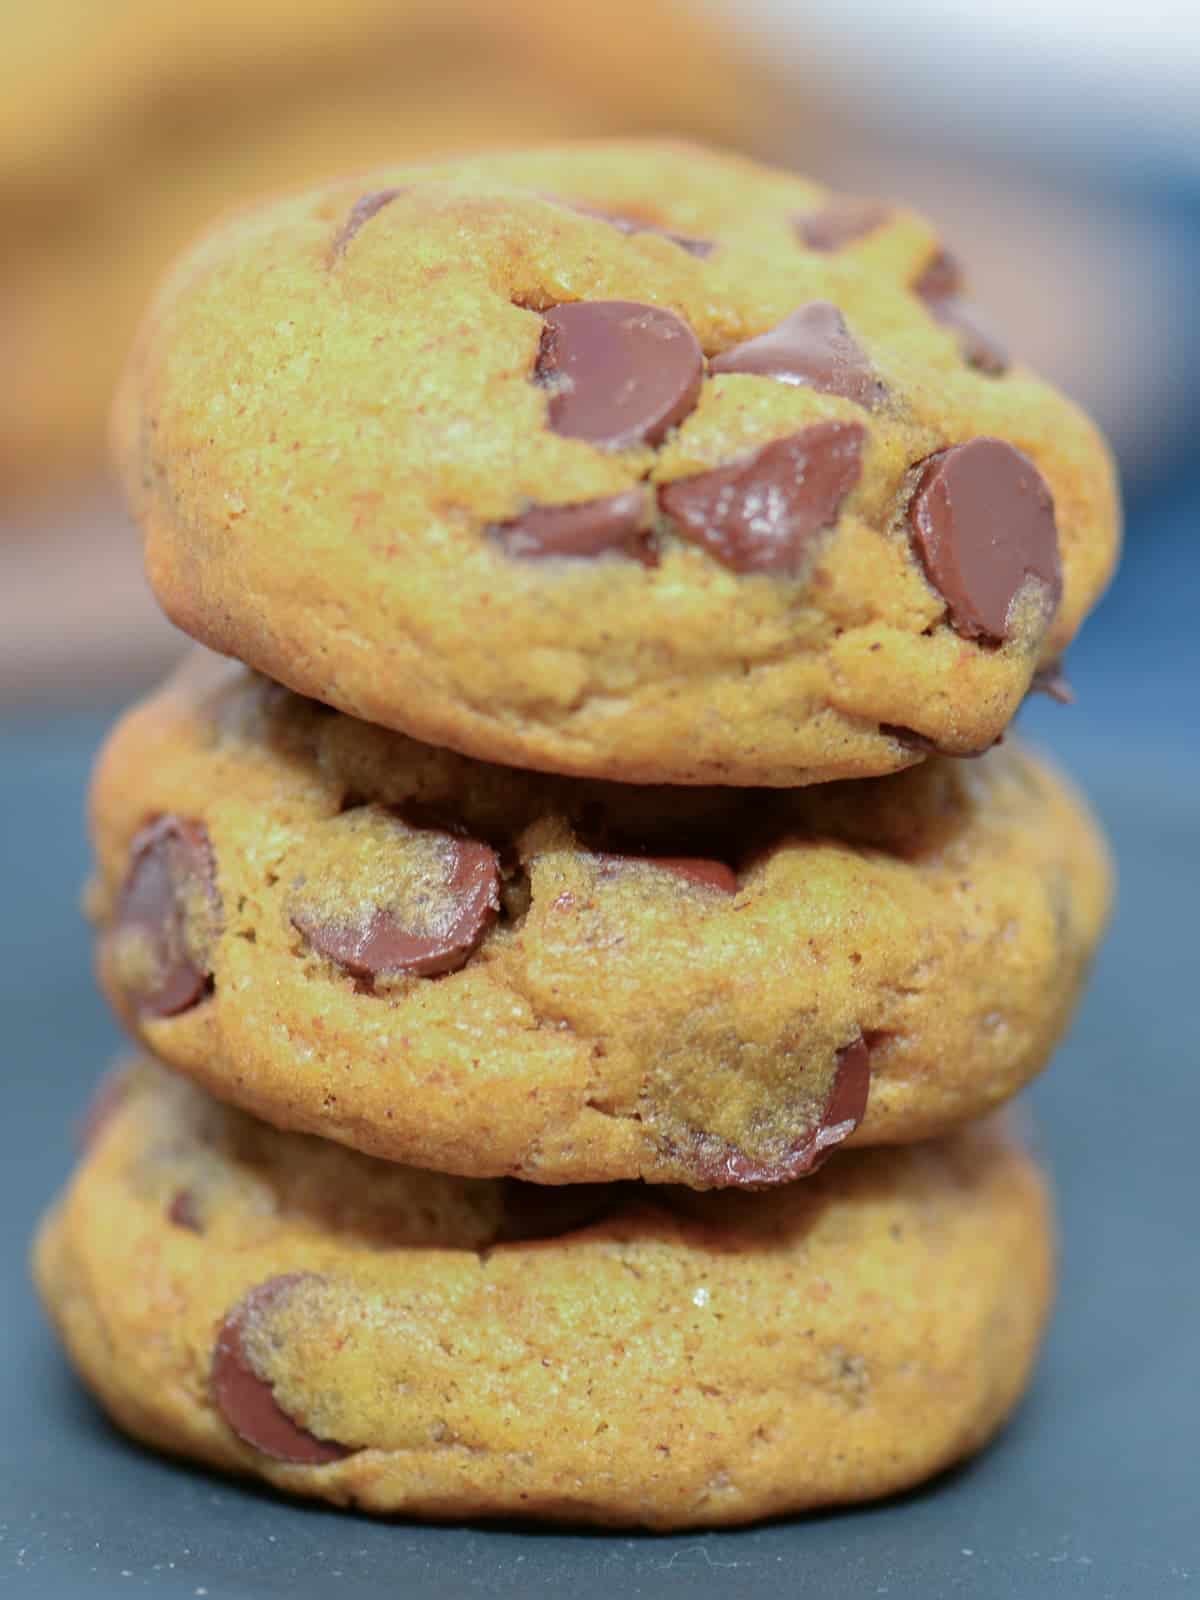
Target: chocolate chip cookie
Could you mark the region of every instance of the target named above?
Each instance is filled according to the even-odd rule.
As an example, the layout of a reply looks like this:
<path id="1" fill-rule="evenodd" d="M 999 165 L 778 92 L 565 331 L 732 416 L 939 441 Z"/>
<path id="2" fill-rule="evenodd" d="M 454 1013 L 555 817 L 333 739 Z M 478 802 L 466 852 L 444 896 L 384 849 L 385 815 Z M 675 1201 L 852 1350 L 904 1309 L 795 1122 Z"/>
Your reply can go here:
<path id="1" fill-rule="evenodd" d="M 686 147 L 629 141 L 390 170 L 280 203 L 217 230 L 177 267 L 150 313 L 118 398 L 115 438 L 128 495 L 144 533 L 151 584 L 173 619 L 200 640 L 346 712 L 489 761 L 628 782 L 783 786 L 892 772 L 937 751 L 976 755 L 998 738 L 1037 674 L 1059 658 L 1105 585 L 1119 541 L 1113 474 L 1104 444 L 1084 416 L 990 341 L 965 305 L 962 274 L 925 223 L 903 209 L 837 197 L 804 180 Z"/>
<path id="2" fill-rule="evenodd" d="M 40 1232 L 34 1268 L 43 1299 L 81 1375 L 120 1426 L 150 1445 L 298 1493 L 373 1512 L 438 1517 L 514 1516 L 664 1528 L 728 1523 L 883 1495 L 907 1487 L 981 1447 L 1015 1404 L 1029 1377 L 1052 1294 L 1052 1227 L 1046 1190 L 1034 1161 L 995 1124 L 921 1146 L 850 1154 L 808 1182 L 753 1196 L 617 1185 L 580 1192 L 416 1172 L 263 1126 L 145 1063 L 113 1085 L 81 1168 Z"/>
<path id="3" fill-rule="evenodd" d="M 930 1137 L 995 1107 L 1042 1067 L 1071 1014 L 1106 914 L 1110 878 L 1103 844 L 1080 799 L 1052 772 L 1010 742 L 973 763 L 938 758 L 893 777 L 790 790 L 642 789 L 489 766 L 336 713 L 201 652 L 177 680 L 119 725 L 98 765 L 91 804 L 98 870 L 91 894 L 103 987 L 127 1024 L 164 1060 L 277 1126 L 331 1137 L 375 1155 L 473 1177 L 511 1175 L 552 1184 L 636 1178 L 694 1186 L 769 1185 L 805 1175 L 839 1142 L 890 1143 Z"/>

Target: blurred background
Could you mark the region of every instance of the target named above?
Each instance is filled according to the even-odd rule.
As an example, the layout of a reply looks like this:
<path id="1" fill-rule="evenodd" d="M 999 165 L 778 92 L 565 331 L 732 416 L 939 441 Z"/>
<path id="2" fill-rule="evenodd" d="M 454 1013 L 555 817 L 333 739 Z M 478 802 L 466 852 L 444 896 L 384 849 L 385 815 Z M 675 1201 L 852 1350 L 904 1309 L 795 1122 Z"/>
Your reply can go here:
<path id="1" fill-rule="evenodd" d="M 930 213 L 971 270 L 975 297 L 1015 350 L 1083 402 L 1107 427 L 1122 457 L 1132 534 L 1128 610 L 1139 566 L 1191 556 L 1167 548 L 1194 497 L 1189 478 L 1200 395 L 1200 321 L 1193 309 L 1200 256 L 1200 9 L 1193 0 L 1149 0 L 1137 9 L 1103 0 L 939 0 L 851 0 L 617 0 L 568 6 L 544 0 L 39 0 L 0 0 L 0 205 L 0 712 L 111 702 L 150 682 L 179 647 L 144 592 L 136 546 L 104 469 L 107 400 L 142 305 L 168 260 L 214 215 L 257 194 L 396 159 L 488 144 L 626 132 L 675 132 L 744 150 L 862 193 L 894 193 Z"/>

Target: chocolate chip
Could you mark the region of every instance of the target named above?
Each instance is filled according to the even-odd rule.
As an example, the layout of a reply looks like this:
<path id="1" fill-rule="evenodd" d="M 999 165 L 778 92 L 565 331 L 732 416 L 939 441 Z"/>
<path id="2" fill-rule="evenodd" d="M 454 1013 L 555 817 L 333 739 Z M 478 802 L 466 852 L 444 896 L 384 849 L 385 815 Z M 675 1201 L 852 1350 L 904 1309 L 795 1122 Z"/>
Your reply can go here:
<path id="1" fill-rule="evenodd" d="M 490 533 L 510 556 L 528 559 L 555 557 L 589 558 L 607 554 L 621 554 L 651 565 L 656 564 L 647 502 L 641 489 L 634 489 L 613 496 L 569 505 L 535 506 L 513 520 L 492 526 Z"/>
<path id="2" fill-rule="evenodd" d="M 637 232 L 649 232 L 667 239 L 698 259 L 707 259 L 715 248 L 715 241 L 682 235 L 656 227 L 636 229 Z"/>
<path id="3" fill-rule="evenodd" d="M 174 1225 L 199 1234 L 203 1233 L 203 1225 L 194 1195 L 191 1190 L 185 1188 L 177 1191 L 173 1197 L 167 1212 L 168 1220 Z"/>
<path id="4" fill-rule="evenodd" d="M 706 1151 L 700 1175 L 714 1187 L 764 1188 L 774 1186 L 812 1174 L 826 1160 L 830 1152 L 849 1137 L 861 1123 L 867 1107 L 870 1084 L 870 1050 L 862 1036 L 837 1052 L 833 1082 L 824 1110 L 814 1129 L 774 1160 L 756 1160 L 728 1144 L 720 1152 Z"/>
<path id="5" fill-rule="evenodd" d="M 729 886 L 747 852 L 756 842 L 756 825 L 770 811 L 776 791 L 641 788 L 621 793 L 622 785 L 590 790 L 587 799 L 571 807 L 571 827 L 580 847 L 614 870 L 628 864 L 649 861 L 669 871 L 684 862 L 695 865 L 708 881 Z"/>
<path id="6" fill-rule="evenodd" d="M 961 294 L 965 286 L 964 275 L 960 262 L 947 250 L 938 250 L 913 283 L 913 291 L 928 304 L 953 298 Z"/>
<path id="7" fill-rule="evenodd" d="M 711 374 L 734 373 L 767 376 L 789 384 L 810 387 L 821 392 L 838 395 L 869 408 L 878 407 L 886 397 L 886 390 L 865 354 L 850 333 L 839 309 L 829 302 L 817 301 L 803 306 L 768 331 L 717 356 L 710 363 Z"/>
<path id="8" fill-rule="evenodd" d="M 727 894 L 735 894 L 738 887 L 737 876 L 730 867 L 721 861 L 692 857 L 650 857 L 644 858 L 646 863 L 704 887 L 711 888 Z"/>
<path id="9" fill-rule="evenodd" d="M 907 750 L 924 755 L 936 755 L 942 753 L 936 743 L 928 737 L 909 727 L 887 723 L 880 723 L 879 732 L 883 737 L 889 738 L 900 744 Z"/>
<path id="10" fill-rule="evenodd" d="M 998 377 L 1006 373 L 1011 363 L 1007 350 L 977 319 L 978 314 L 953 299 L 932 304 L 930 308 L 936 319 L 956 331 L 964 358 L 971 367 L 989 376 Z"/>
<path id="11" fill-rule="evenodd" d="M 314 910 L 302 905 L 292 908 L 291 921 L 312 947 L 360 979 L 371 981 L 382 977 L 405 974 L 430 977 L 452 972 L 465 964 L 495 920 L 500 906 L 500 867 L 496 851 L 482 842 L 440 830 L 424 829 L 443 849 L 441 880 L 434 894 L 403 914 L 382 905 L 360 905 L 345 916 L 328 916 L 323 909 Z"/>
<path id="12" fill-rule="evenodd" d="M 546 1186 L 507 1178 L 504 1182 L 504 1214 L 494 1244 L 521 1243 L 558 1237 L 577 1230 L 599 1219 L 614 1209 L 615 1199 L 622 1186 L 614 1184 L 585 1183 L 560 1186 Z"/>
<path id="13" fill-rule="evenodd" d="M 844 246 L 875 231 L 890 219 L 890 208 L 876 200 L 846 196 L 832 200 L 818 211 L 797 215 L 793 220 L 798 233 L 810 249 L 827 253 L 838 251 Z"/>
<path id="14" fill-rule="evenodd" d="M 603 853 L 601 857 L 601 873 L 606 876 L 630 864 L 650 866 L 677 876 L 705 888 L 714 889 L 726 894 L 736 893 L 739 884 L 735 872 L 724 862 L 708 858 L 685 856 L 659 856 L 634 853 Z"/>
<path id="15" fill-rule="evenodd" d="M 715 241 L 682 235 L 634 217 L 612 212 L 583 203 L 572 202 L 571 209 L 581 214 L 606 222 L 622 233 L 628 235 L 649 234 L 666 239 L 701 260 L 707 258 L 715 248 Z"/>
<path id="16" fill-rule="evenodd" d="M 312 1274 L 294 1273 L 275 1277 L 253 1288 L 224 1319 L 214 1351 L 210 1379 L 214 1403 L 229 1426 L 244 1442 L 274 1459 L 301 1465 L 321 1465 L 345 1458 L 351 1451 L 336 1443 L 319 1439 L 286 1414 L 276 1401 L 271 1383 L 255 1372 L 243 1341 L 246 1321 L 267 1315 L 275 1304 L 302 1282 L 313 1280 Z"/>
<path id="17" fill-rule="evenodd" d="M 201 822 L 169 814 L 147 825 L 135 836 L 131 848 L 131 864 L 118 901 L 114 923 L 109 935 L 116 953 L 118 981 L 143 1017 L 166 1018 L 188 1011 L 212 991 L 210 954 L 219 912 L 214 859 L 207 831 Z"/>
<path id="18" fill-rule="evenodd" d="M 606 449 L 621 449 L 641 444 L 656 445 L 693 410 L 699 398 L 704 372 L 703 352 L 690 328 L 676 314 L 661 308 L 623 301 L 565 303 L 547 312 L 534 380 L 550 388 L 549 425 L 561 435 L 580 438 Z"/>
<path id="19" fill-rule="evenodd" d="M 93 1149 L 107 1125 L 119 1109 L 125 1095 L 125 1076 L 120 1071 L 114 1070 L 105 1073 L 96 1086 L 80 1123 L 77 1141 L 81 1152 L 86 1154 Z"/>
<path id="20" fill-rule="evenodd" d="M 713 557 L 736 572 L 797 574 L 814 535 L 835 521 L 842 501 L 859 480 L 865 432 L 857 423 L 821 422 L 770 444 L 730 466 L 678 480 L 658 488 L 659 506 L 683 538 L 703 546 Z"/>
<path id="21" fill-rule="evenodd" d="M 1074 704 L 1076 699 L 1074 691 L 1060 663 L 1056 662 L 1036 671 L 1030 685 L 1029 694 L 1045 694 L 1059 704 L 1064 705 Z"/>
<path id="22" fill-rule="evenodd" d="M 394 187 L 368 193 L 362 196 L 354 205 L 336 236 L 330 249 L 330 264 L 334 263 L 342 257 L 351 242 L 364 225 L 405 191 L 401 188 Z"/>
<path id="23" fill-rule="evenodd" d="M 871 1080 L 870 1063 L 871 1050 L 867 1040 L 862 1036 L 837 1052 L 834 1083 L 813 1143 L 812 1163 L 806 1170 L 812 1171 L 835 1146 L 845 1141 L 861 1124 L 867 1108 Z"/>
<path id="24" fill-rule="evenodd" d="M 741 1183 L 779 1183 L 810 1175 L 820 1167 L 834 1148 L 849 1138 L 862 1121 L 868 1103 L 870 1084 L 870 1051 L 862 1036 L 837 1052 L 833 1085 L 819 1123 L 807 1138 L 793 1147 L 781 1164 L 737 1179 Z"/>
<path id="25" fill-rule="evenodd" d="M 940 251 L 927 266 L 913 285 L 914 292 L 922 299 L 933 316 L 958 334 L 960 347 L 969 365 L 989 376 L 1002 376 L 1010 364 L 1007 352 L 995 337 L 981 325 L 977 314 L 966 307 L 960 297 L 963 286 L 963 276 L 959 263 L 948 252 Z"/>
<path id="26" fill-rule="evenodd" d="M 914 753 L 942 756 L 951 759 L 977 759 L 1004 741 L 1003 732 L 978 748 L 966 750 L 955 750 L 940 746 L 927 736 L 907 726 L 880 722 L 878 731 L 882 736 L 892 739 Z"/>
<path id="27" fill-rule="evenodd" d="M 925 462 L 907 513 L 913 542 L 930 583 L 945 600 L 952 625 L 964 637 L 1000 641 L 1009 637 L 1012 604 L 1030 577 L 1042 584 L 1052 614 L 1061 596 L 1061 573 L 1052 493 L 1031 460 L 1005 441 L 982 436 L 934 455 Z"/>

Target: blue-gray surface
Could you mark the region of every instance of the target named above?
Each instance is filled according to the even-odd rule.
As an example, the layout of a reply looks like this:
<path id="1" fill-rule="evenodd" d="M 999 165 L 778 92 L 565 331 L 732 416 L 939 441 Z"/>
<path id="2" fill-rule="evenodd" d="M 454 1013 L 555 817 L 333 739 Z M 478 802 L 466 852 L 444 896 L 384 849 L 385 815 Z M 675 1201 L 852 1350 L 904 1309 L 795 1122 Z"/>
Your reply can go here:
<path id="1" fill-rule="evenodd" d="M 1200 1278 L 1196 1234 L 1200 1070 L 1191 1002 L 1197 969 L 1200 848 L 1194 535 L 1200 503 L 1173 497 L 1140 507 L 1125 576 L 1071 660 L 1081 704 L 1069 713 L 1039 703 L 1026 721 L 1083 781 L 1115 839 L 1123 877 L 1119 915 L 1081 1019 L 1059 1060 L 1033 1094 L 1059 1185 L 1065 1244 L 1061 1307 L 1033 1394 L 999 1443 L 976 1464 L 920 1493 L 880 1507 L 739 1532 L 671 1538 L 386 1525 L 298 1506 L 150 1457 L 114 1434 L 76 1385 L 45 1330 L 26 1283 L 25 1252 L 33 1221 L 70 1164 L 72 1127 L 91 1080 L 118 1040 L 92 988 L 76 896 L 85 865 L 80 803 L 88 761 L 103 729 L 98 719 L 9 724 L 0 743 L 4 825 L 0 839 L 0 997 L 6 1053 L 0 1151 L 0 1589 L 24 1596 L 210 1595 L 215 1600 L 357 1596 L 561 1595 L 878 1596 L 1175 1596 L 1200 1587 Z"/>

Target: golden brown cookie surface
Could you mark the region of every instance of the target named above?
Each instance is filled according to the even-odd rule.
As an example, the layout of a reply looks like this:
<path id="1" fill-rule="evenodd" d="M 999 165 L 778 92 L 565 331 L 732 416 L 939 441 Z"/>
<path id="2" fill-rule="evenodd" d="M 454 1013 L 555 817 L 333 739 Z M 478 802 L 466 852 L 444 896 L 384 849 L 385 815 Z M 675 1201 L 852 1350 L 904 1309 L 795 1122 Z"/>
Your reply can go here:
<path id="1" fill-rule="evenodd" d="M 879 1496 L 910 1485 L 980 1447 L 1012 1408 L 1027 1380 L 1052 1294 L 1052 1227 L 1044 1184 L 1031 1158 L 994 1126 L 907 1150 L 855 1152 L 811 1181 L 761 1195 L 707 1195 L 628 1185 L 592 1191 L 591 1211 L 555 1212 L 573 1192 L 534 1190 L 532 1216 L 521 1185 L 447 1178 L 382 1164 L 312 1140 L 276 1133 L 144 1063 L 118 1084 L 81 1168 L 39 1236 L 35 1270 L 44 1301 L 82 1375 L 121 1426 L 152 1445 L 338 1504 L 427 1517 L 526 1516 L 663 1528 L 726 1523 Z"/>
<path id="2" fill-rule="evenodd" d="M 895 207 L 853 214 L 814 184 L 685 147 L 627 142 L 387 171 L 277 205 L 212 234 L 174 272 L 147 321 L 117 407 L 117 448 L 159 599 L 187 632 L 346 712 L 485 759 L 623 781 L 782 785 L 895 771 L 932 745 L 956 755 L 984 750 L 1006 726 L 1039 669 L 1058 659 L 1103 587 L 1117 552 L 1112 468 L 1095 430 L 1066 400 L 965 332 L 958 274 L 924 223 Z"/>
<path id="3" fill-rule="evenodd" d="M 562 1183 L 633 1178 L 707 1186 L 775 1183 L 806 1173 L 838 1142 L 895 1143 L 937 1134 L 1002 1102 L 1043 1065 L 1071 1013 L 1106 913 L 1109 873 L 1103 845 L 1079 799 L 1012 743 L 975 762 L 935 760 L 894 777 L 785 791 L 635 789 L 486 766 L 336 714 L 199 653 L 187 671 L 118 727 L 98 767 L 91 804 L 99 870 L 92 893 L 102 983 L 124 1018 L 155 1053 L 266 1120 L 434 1170 Z"/>

